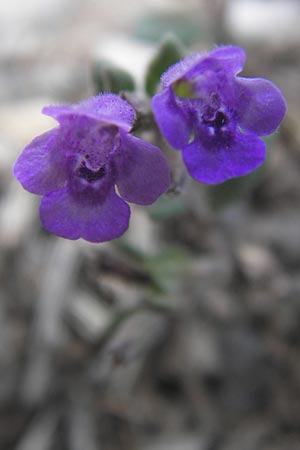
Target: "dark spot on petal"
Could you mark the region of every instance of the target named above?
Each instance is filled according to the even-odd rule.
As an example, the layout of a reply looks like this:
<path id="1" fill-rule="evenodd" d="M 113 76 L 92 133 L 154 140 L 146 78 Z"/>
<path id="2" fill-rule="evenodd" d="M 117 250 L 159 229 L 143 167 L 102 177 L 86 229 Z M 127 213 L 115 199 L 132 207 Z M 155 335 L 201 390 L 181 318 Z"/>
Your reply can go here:
<path id="1" fill-rule="evenodd" d="M 82 162 L 82 163 L 78 170 L 77 169 L 77 174 L 82 178 L 89 182 L 93 182 L 98 180 L 102 178 L 105 175 L 106 171 L 104 166 L 103 166 L 96 170 L 93 170 L 87 167 L 86 166 L 84 162 Z"/>
<path id="2" fill-rule="evenodd" d="M 202 118 L 204 124 L 208 125 L 211 127 L 217 128 L 221 128 L 228 123 L 228 119 L 226 115 L 221 111 L 217 111 L 214 116 L 213 118 L 208 119 L 207 115 L 207 111 L 206 114 Z"/>
<path id="3" fill-rule="evenodd" d="M 214 123 L 215 127 L 219 128 L 223 126 L 228 123 L 228 119 L 226 115 L 223 112 L 219 111 L 218 111 L 216 115 L 216 117 Z"/>

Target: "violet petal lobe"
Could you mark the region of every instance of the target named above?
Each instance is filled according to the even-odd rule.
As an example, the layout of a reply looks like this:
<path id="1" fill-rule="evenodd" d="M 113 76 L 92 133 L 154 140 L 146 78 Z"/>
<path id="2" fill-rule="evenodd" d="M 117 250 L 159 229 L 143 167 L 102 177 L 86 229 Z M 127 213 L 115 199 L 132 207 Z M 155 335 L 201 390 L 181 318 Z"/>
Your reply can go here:
<path id="1" fill-rule="evenodd" d="M 117 173 L 117 187 L 122 198 L 127 201 L 142 205 L 148 205 L 152 203 L 162 194 L 166 191 L 170 183 L 170 175 L 168 166 L 164 157 L 159 148 L 134 136 L 123 133 L 121 135 L 121 145 L 120 152 L 115 162 Z"/>
<path id="2" fill-rule="evenodd" d="M 200 71 L 203 71 L 209 68 L 221 67 L 233 76 L 242 70 L 246 59 L 246 54 L 242 48 L 235 46 L 222 46 L 215 49 L 208 53 L 195 53 L 187 57 L 170 67 L 162 76 L 162 86 L 164 88 L 182 78 L 188 78 Z"/>
<path id="3" fill-rule="evenodd" d="M 248 132 L 256 134 L 261 136 L 269 134 L 276 130 L 285 115 L 286 109 L 286 104 L 281 92 L 271 81 L 260 78 L 249 79 L 251 78 L 236 77 L 237 101 L 237 110 L 240 126 Z"/>
<path id="4" fill-rule="evenodd" d="M 185 81 L 189 80 L 197 84 L 204 85 L 212 78 L 216 80 L 221 79 L 221 86 L 226 82 L 226 78 L 234 76 L 243 69 L 245 58 L 245 53 L 240 47 L 228 46 L 226 47 L 220 47 L 204 55 L 185 73 L 183 78 Z M 215 83 L 216 88 L 217 83 Z"/>
<path id="5" fill-rule="evenodd" d="M 162 133 L 170 145 L 176 149 L 180 149 L 188 143 L 190 138 L 190 129 L 187 118 L 181 108 L 176 103 L 172 89 L 171 87 L 164 90 L 160 93 L 154 96 L 152 100 L 152 109 L 159 127 Z"/>
<path id="6" fill-rule="evenodd" d="M 103 242 L 118 238 L 127 230 L 130 216 L 130 210 L 128 205 L 121 199 L 116 194 L 113 187 L 102 203 L 91 205 L 80 202 L 71 195 L 67 188 L 52 192 L 43 197 L 40 208 L 41 223 L 46 230 L 59 236 L 70 239 L 75 239 L 82 238 L 92 242 Z"/>
<path id="7" fill-rule="evenodd" d="M 242 48 L 235 46 L 222 46 L 218 47 L 209 53 L 209 57 L 219 60 L 222 64 L 222 67 L 228 72 L 235 75 L 242 70 L 245 62 L 246 56 L 245 52 Z"/>
<path id="8" fill-rule="evenodd" d="M 52 117 L 60 122 L 67 116 L 78 116 L 82 115 L 91 118 L 116 125 L 127 131 L 131 130 L 135 117 L 135 111 L 129 103 L 114 94 L 101 94 L 83 101 L 77 104 L 72 105 L 50 106 L 43 108 L 43 113 Z"/>
<path id="9" fill-rule="evenodd" d="M 242 134 L 237 131 L 234 141 L 229 148 L 219 146 L 215 147 L 204 146 L 198 139 L 183 149 L 183 158 L 186 166 L 191 176 L 197 180 L 209 184 L 216 184 L 221 183 L 231 178 L 248 174 L 262 164 L 265 158 L 265 143 L 260 139 L 255 136 Z"/>
<path id="10" fill-rule="evenodd" d="M 66 171 L 63 156 L 56 144 L 56 140 L 58 135 L 58 129 L 53 129 L 35 138 L 23 151 L 17 160 L 14 166 L 14 175 L 26 190 L 35 194 L 42 195 L 46 193 L 63 187 L 66 182 Z"/>

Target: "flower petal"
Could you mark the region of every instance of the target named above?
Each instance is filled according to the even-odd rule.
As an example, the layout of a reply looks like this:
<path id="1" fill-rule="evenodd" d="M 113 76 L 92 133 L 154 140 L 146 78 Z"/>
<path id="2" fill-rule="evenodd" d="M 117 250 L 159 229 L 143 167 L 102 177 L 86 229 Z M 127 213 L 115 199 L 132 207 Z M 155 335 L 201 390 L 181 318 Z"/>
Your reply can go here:
<path id="1" fill-rule="evenodd" d="M 64 187 L 66 180 L 66 172 L 63 157 L 57 145 L 58 129 L 53 129 L 35 138 L 23 151 L 15 163 L 13 171 L 15 176 L 25 189 L 35 194 L 42 195 L 46 193 Z"/>
<path id="2" fill-rule="evenodd" d="M 153 97 L 152 102 L 152 108 L 157 123 L 163 135 L 171 146 L 177 149 L 182 149 L 189 142 L 190 136 L 190 128 L 187 119 L 182 110 L 176 104 L 172 88 L 168 88 Z"/>
<path id="3" fill-rule="evenodd" d="M 130 216 L 130 208 L 124 201 L 117 196 L 113 188 L 111 190 L 103 203 L 93 205 L 84 203 L 77 200 L 72 196 L 67 188 L 50 193 L 43 197 L 40 208 L 41 223 L 46 230 L 59 236 L 70 239 L 75 239 L 82 238 L 91 242 L 102 242 L 111 240 L 119 237 L 127 230 Z"/>
<path id="4" fill-rule="evenodd" d="M 198 75 L 207 70 L 213 70 L 222 67 L 223 70 L 230 74 L 236 74 L 242 70 L 245 62 L 246 56 L 245 52 L 242 48 L 235 46 L 222 46 L 224 47 L 219 47 L 208 53 L 195 53 L 189 56 L 170 67 L 162 76 L 162 86 L 165 88 L 182 78 L 188 79 Z"/>
<path id="5" fill-rule="evenodd" d="M 52 117 L 60 122 L 67 116 L 74 115 L 76 116 L 81 115 L 93 118 L 97 120 L 113 124 L 127 131 L 131 130 L 135 117 L 135 112 L 132 106 L 126 101 L 122 99 L 117 95 L 113 94 L 99 94 L 99 95 L 92 97 L 77 104 L 72 105 L 52 106 L 45 107 L 42 111 L 43 113 Z"/>
<path id="6" fill-rule="evenodd" d="M 159 148 L 131 135 L 122 134 L 121 147 L 121 152 L 116 160 L 117 174 L 117 184 L 119 192 L 122 198 L 127 201 L 142 205 L 147 205 L 152 203 L 162 194 L 166 191 L 170 183 L 170 174 L 168 166 L 164 157 Z"/>
<path id="7" fill-rule="evenodd" d="M 98 121 L 94 118 L 87 116 L 80 115 L 78 116 L 64 116 L 60 128 L 60 146 L 64 154 L 68 155 L 69 159 L 73 157 L 87 157 L 89 160 L 89 166 L 95 169 L 101 165 L 105 164 L 110 153 L 119 141 L 119 129 L 117 126 Z"/>
<path id="8" fill-rule="evenodd" d="M 215 58 L 222 61 L 222 65 L 224 69 L 225 69 L 232 74 L 236 74 L 242 70 L 245 62 L 246 57 L 246 53 L 241 47 L 233 46 L 221 46 L 210 52 L 208 56 L 211 58 Z"/>
<path id="9" fill-rule="evenodd" d="M 183 154 L 184 162 L 191 176 L 197 180 L 209 184 L 216 184 L 224 182 L 228 179 L 248 174 L 262 164 L 265 158 L 265 145 L 263 141 L 255 136 L 244 135 L 237 131 L 235 138 L 230 147 L 221 146 L 211 147 L 207 147 L 197 140 L 185 147 Z"/>
<path id="10" fill-rule="evenodd" d="M 243 129 L 251 133 L 259 135 L 266 135 L 271 133 L 276 130 L 285 115 L 286 107 L 285 101 L 280 90 L 271 82 L 268 80 L 260 78 L 251 78 L 253 79 L 238 77 L 236 79 L 238 112 L 239 122 Z"/>

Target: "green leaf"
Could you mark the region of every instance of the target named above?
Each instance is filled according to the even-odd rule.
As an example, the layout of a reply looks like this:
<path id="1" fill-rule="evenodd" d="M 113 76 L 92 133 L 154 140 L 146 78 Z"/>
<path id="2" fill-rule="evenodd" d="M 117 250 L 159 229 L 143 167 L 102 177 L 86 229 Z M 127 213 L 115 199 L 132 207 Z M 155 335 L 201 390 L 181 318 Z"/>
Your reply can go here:
<path id="1" fill-rule="evenodd" d="M 172 35 L 167 35 L 163 40 L 160 45 L 156 54 L 153 59 L 150 63 L 146 74 L 145 85 L 145 89 L 150 97 L 154 95 L 160 82 L 160 78 L 163 72 L 169 67 L 184 57 L 184 52 L 182 46 L 178 40 Z"/>
<path id="2" fill-rule="evenodd" d="M 105 60 L 103 60 L 95 63 L 92 71 L 92 75 L 97 92 L 110 92 L 118 94 L 122 91 L 135 91 L 135 83 L 133 77 L 125 70 L 116 66 Z"/>

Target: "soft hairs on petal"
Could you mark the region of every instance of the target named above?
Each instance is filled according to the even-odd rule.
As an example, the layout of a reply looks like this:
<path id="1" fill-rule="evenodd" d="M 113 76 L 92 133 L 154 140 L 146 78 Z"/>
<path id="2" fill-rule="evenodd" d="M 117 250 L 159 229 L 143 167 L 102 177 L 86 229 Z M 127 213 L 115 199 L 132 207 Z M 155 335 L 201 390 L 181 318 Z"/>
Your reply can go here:
<path id="1" fill-rule="evenodd" d="M 249 79 L 251 78 L 236 77 L 237 105 L 237 110 L 240 124 L 245 131 L 256 134 L 261 136 L 269 134 L 276 130 L 285 115 L 286 109 L 286 104 L 281 92 L 271 81 L 261 78 Z"/>
<path id="2" fill-rule="evenodd" d="M 118 238 L 127 230 L 129 222 L 130 212 L 130 208 L 123 200 L 118 197 L 113 188 L 108 194 L 103 203 L 91 205 L 87 205 L 75 200 L 67 188 L 47 194 L 43 197 L 40 208 L 41 223 L 46 230 L 59 236 L 73 240 L 81 238 L 91 242 L 103 242 Z"/>
<path id="3" fill-rule="evenodd" d="M 77 104 L 72 105 L 52 106 L 44 107 L 42 111 L 43 113 L 52 117 L 60 122 L 67 116 L 74 115 L 76 116 L 81 115 L 91 117 L 97 120 L 113 124 L 128 132 L 131 129 L 136 116 L 133 108 L 129 103 L 122 99 L 118 95 L 112 94 L 99 94 L 99 95 L 92 97 Z"/>
<path id="4" fill-rule="evenodd" d="M 188 122 L 183 112 L 176 103 L 172 89 L 171 87 L 164 90 L 160 93 L 154 96 L 152 100 L 152 108 L 157 123 L 162 133 L 170 145 L 176 149 L 180 149 L 188 143 L 190 138 L 190 130 Z"/>
<path id="5" fill-rule="evenodd" d="M 224 182 L 228 179 L 248 174 L 262 164 L 265 158 L 265 145 L 263 141 L 255 136 L 246 136 L 237 131 L 235 140 L 229 148 L 210 147 L 202 145 L 201 141 L 195 141 L 184 148 L 183 153 L 184 162 L 191 176 L 197 180 L 209 184 L 216 184 Z"/>
<path id="6" fill-rule="evenodd" d="M 66 181 L 66 177 L 65 162 L 62 154 L 57 144 L 58 129 L 53 129 L 35 138 L 23 151 L 15 163 L 13 171 L 15 176 L 25 189 L 34 194 L 42 195 L 46 193 L 63 187 Z"/>
<path id="7" fill-rule="evenodd" d="M 122 198 L 127 201 L 142 205 L 148 205 L 152 203 L 162 194 L 166 191 L 170 183 L 170 175 L 168 166 L 164 157 L 159 148 L 133 136 L 123 133 L 121 143 L 121 151 L 118 157 L 115 161 L 117 172 L 117 187 Z"/>

